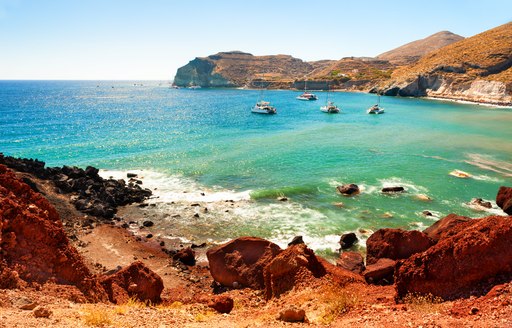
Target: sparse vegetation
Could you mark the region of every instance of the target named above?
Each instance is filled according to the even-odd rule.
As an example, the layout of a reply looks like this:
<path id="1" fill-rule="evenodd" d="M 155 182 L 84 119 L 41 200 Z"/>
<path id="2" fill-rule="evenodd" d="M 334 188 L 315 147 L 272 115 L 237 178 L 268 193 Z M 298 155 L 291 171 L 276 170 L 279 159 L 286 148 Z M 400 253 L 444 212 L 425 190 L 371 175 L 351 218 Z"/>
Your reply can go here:
<path id="1" fill-rule="evenodd" d="M 438 313 L 440 310 L 441 304 L 443 301 L 443 299 L 439 297 L 436 297 L 430 294 L 409 294 L 402 300 L 407 304 L 413 309 L 421 312 L 430 313 Z"/>
<path id="2" fill-rule="evenodd" d="M 91 306 L 86 309 L 84 314 L 83 314 L 82 318 L 87 326 L 98 327 L 103 327 L 108 326 L 113 324 L 112 312 L 106 309 L 99 307 L 95 306 Z"/>

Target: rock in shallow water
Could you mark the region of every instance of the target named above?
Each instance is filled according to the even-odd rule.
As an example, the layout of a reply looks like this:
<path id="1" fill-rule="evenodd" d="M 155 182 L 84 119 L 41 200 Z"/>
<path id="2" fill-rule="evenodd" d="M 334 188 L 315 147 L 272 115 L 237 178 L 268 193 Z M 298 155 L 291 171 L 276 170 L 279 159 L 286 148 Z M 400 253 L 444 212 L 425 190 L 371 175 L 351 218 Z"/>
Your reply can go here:
<path id="1" fill-rule="evenodd" d="M 347 185 L 338 186 L 337 188 L 338 192 L 345 196 L 352 196 L 356 195 L 360 193 L 360 189 L 359 189 L 358 185 L 354 184 L 345 184 Z"/>

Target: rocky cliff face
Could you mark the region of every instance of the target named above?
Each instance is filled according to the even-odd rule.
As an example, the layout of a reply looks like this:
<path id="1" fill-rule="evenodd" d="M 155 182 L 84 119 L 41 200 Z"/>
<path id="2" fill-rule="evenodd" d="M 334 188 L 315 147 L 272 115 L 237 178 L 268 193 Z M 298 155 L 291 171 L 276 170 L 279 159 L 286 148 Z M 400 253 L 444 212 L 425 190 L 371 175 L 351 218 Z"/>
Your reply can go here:
<path id="1" fill-rule="evenodd" d="M 502 105 L 512 105 L 512 22 L 452 44 L 430 53 L 421 59 L 415 64 L 397 69 L 393 74 L 391 80 L 381 84 L 379 91 L 387 95 L 414 96 L 426 96 L 491 103 Z"/>
<path id="2" fill-rule="evenodd" d="M 304 76 L 315 68 L 324 64 L 323 62 L 313 65 L 288 55 L 260 56 L 253 56 L 252 54 L 235 51 L 230 52 L 223 52 L 206 57 L 196 58 L 183 67 L 179 68 L 174 79 L 174 84 L 178 86 L 185 87 L 196 85 L 203 87 L 235 87 L 248 86 L 259 87 L 258 81 L 266 81 L 261 83 L 275 82 L 280 84 L 293 82 L 296 79 Z"/>

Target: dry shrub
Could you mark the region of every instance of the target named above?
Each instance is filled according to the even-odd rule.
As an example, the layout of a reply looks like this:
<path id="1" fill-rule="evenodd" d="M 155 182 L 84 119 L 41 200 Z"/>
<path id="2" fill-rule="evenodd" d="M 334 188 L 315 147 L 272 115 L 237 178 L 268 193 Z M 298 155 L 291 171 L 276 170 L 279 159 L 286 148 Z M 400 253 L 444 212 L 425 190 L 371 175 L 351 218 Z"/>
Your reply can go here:
<path id="1" fill-rule="evenodd" d="M 343 314 L 348 312 L 352 308 L 358 304 L 359 300 L 357 295 L 341 288 L 337 286 L 324 286 L 320 291 L 317 296 L 315 301 L 323 305 L 323 310 L 320 314 L 318 318 L 319 322 L 324 324 L 328 324 L 334 321 L 338 317 Z"/>
<path id="2" fill-rule="evenodd" d="M 91 306 L 86 309 L 84 314 L 83 314 L 82 318 L 87 326 L 100 327 L 108 326 L 113 324 L 113 321 L 111 317 L 112 313 L 108 310 L 97 306 Z"/>

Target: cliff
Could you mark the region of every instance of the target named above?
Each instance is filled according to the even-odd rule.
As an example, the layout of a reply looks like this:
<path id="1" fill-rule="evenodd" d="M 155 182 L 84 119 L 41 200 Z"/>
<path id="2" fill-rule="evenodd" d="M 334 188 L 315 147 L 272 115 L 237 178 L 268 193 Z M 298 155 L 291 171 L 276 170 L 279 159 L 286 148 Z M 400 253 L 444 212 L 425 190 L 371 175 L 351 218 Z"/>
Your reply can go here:
<path id="1" fill-rule="evenodd" d="M 383 53 L 375 57 L 380 60 L 385 60 L 395 65 L 408 65 L 417 62 L 422 57 L 428 53 L 453 43 L 465 39 L 461 36 L 448 31 L 441 31 L 422 39 L 411 42 L 399 47 Z"/>
<path id="2" fill-rule="evenodd" d="M 222 52 L 206 57 L 198 57 L 191 61 L 186 65 L 178 69 L 173 83 L 178 86 L 185 87 L 193 85 L 198 85 L 202 87 L 232 87 L 251 86 L 260 87 L 257 81 L 273 81 L 282 86 L 287 86 L 296 79 L 302 77 L 317 68 L 325 65 L 325 61 L 308 63 L 288 55 L 255 56 L 251 54 L 237 51 Z"/>
<path id="3" fill-rule="evenodd" d="M 377 91 L 382 92 L 386 95 L 415 96 L 424 96 L 490 103 L 501 105 L 512 105 L 512 22 L 449 45 L 426 55 L 416 63 L 396 70 L 389 81 L 382 83 Z"/>

